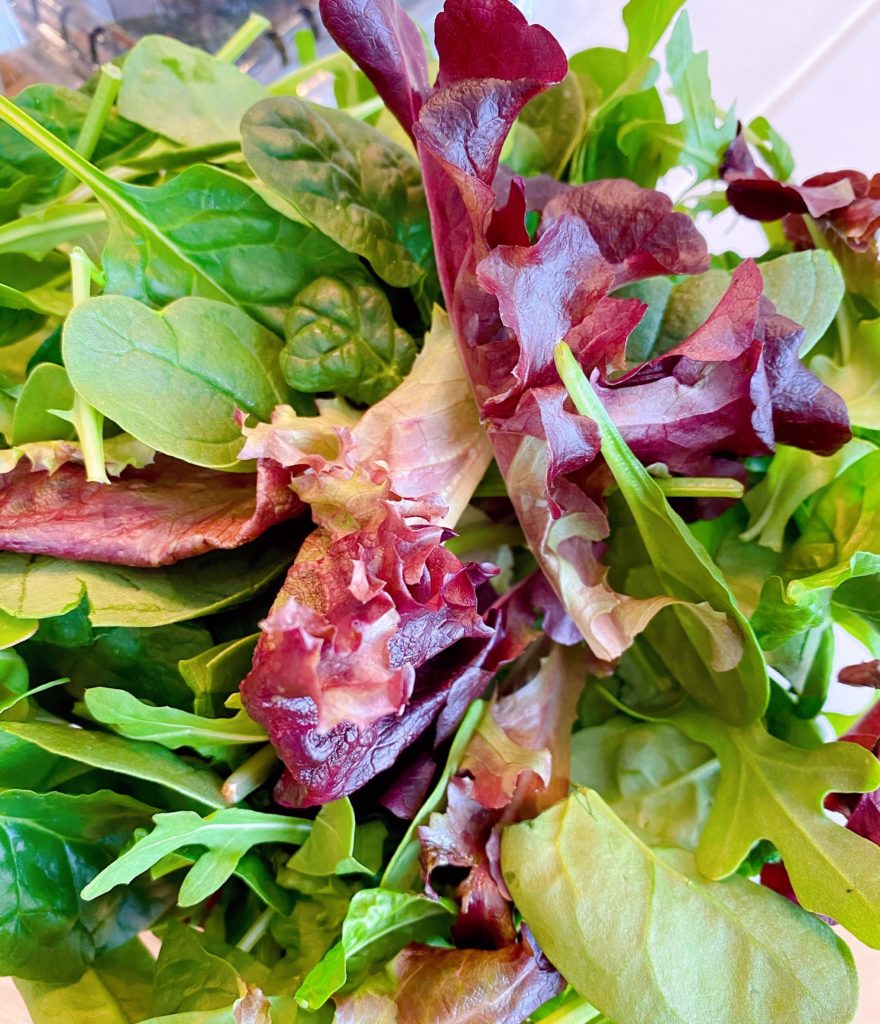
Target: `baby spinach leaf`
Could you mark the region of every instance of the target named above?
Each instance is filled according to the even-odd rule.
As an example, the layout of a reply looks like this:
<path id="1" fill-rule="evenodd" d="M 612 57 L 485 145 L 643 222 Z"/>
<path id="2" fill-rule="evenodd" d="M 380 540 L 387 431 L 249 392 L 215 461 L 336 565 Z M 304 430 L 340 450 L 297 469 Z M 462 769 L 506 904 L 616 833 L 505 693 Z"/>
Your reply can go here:
<path id="1" fill-rule="evenodd" d="M 571 780 L 576 785 L 595 789 L 616 813 L 651 845 L 674 846 L 694 851 L 710 810 L 717 781 L 718 763 L 705 745 L 693 742 L 667 723 L 635 722 L 623 716 L 615 716 L 603 724 L 578 731 L 572 738 Z"/>
<path id="2" fill-rule="evenodd" d="M 377 888 L 361 890 L 353 896 L 342 927 L 342 937 L 308 973 L 296 993 L 297 1002 L 304 1008 L 318 1009 L 338 990 L 368 973 L 371 968 L 390 959 L 407 944 L 447 935 L 457 909 L 450 901 L 430 899 L 424 896 Z"/>
<path id="3" fill-rule="evenodd" d="M 721 774 L 715 802 L 697 851 L 697 865 L 703 874 L 715 880 L 734 873 L 756 841 L 767 838 L 775 845 L 784 860 L 797 898 L 805 909 L 831 916 L 868 945 L 880 947 L 880 848 L 829 819 L 823 812 L 823 798 L 830 792 L 861 793 L 880 788 L 880 762 L 868 751 L 854 743 L 829 743 L 812 750 L 798 749 L 770 735 L 760 722 L 734 727 L 691 707 L 676 714 L 671 721 L 689 737 L 712 748 L 721 762 Z"/>
<path id="4" fill-rule="evenodd" d="M 79 979 L 71 984 L 16 980 L 15 984 L 26 1004 L 33 1024 L 133 1024 L 142 1020 L 149 1011 L 155 962 L 140 940 L 135 938 L 118 948 L 102 954 Z"/>
<path id="5" fill-rule="evenodd" d="M 178 668 L 181 676 L 194 695 L 194 712 L 198 715 L 216 716 L 220 712 L 228 695 L 237 691 L 241 682 L 250 670 L 253 652 L 258 636 L 255 634 L 215 646 L 196 655 L 178 662 Z"/>
<path id="6" fill-rule="evenodd" d="M 4 973 L 37 981 L 74 981 L 114 935 L 113 916 L 122 914 L 131 915 L 121 927 L 133 935 L 146 923 L 138 910 L 139 893 L 117 893 L 117 898 L 90 906 L 82 902 L 78 891 L 115 857 L 132 830 L 148 821 L 150 809 L 139 802 L 105 791 L 77 796 L 55 793 L 39 794 L 22 790 L 6 790 L 0 794 L 0 877 L 5 900 L 0 926 L 0 965 Z"/>
<path id="7" fill-rule="evenodd" d="M 221 791 L 221 780 L 206 767 L 185 761 L 157 744 L 134 741 L 92 730 L 87 730 L 65 724 L 32 721 L 20 723 L 0 722 L 0 729 L 9 735 L 35 745 L 50 753 L 101 769 L 153 782 L 187 796 L 203 805 L 218 808 L 227 806 Z"/>
<path id="8" fill-rule="evenodd" d="M 236 408 L 268 421 L 275 406 L 287 402 L 289 395 L 277 363 L 282 348 L 276 336 L 230 304 L 202 298 L 179 299 L 157 313 L 134 299 L 115 294 L 91 298 L 75 307 L 65 323 L 63 337 L 63 357 L 74 388 L 87 402 L 139 440 L 168 455 L 199 465 L 223 470 L 242 467 L 236 458 L 244 442 L 234 415 Z"/>
<path id="9" fill-rule="evenodd" d="M 415 285 L 427 275 L 432 258 L 429 222 L 418 165 L 412 156 L 381 133 L 343 113 L 290 97 L 273 97 L 251 107 L 242 123 L 243 151 L 248 162 L 259 179 L 295 206 L 320 231 L 335 239 L 345 248 L 367 259 L 382 279 L 399 288 Z"/>
<path id="10" fill-rule="evenodd" d="M 0 116 L 91 189 L 109 216 L 110 233 L 103 257 L 108 292 L 125 294 L 159 306 L 184 296 L 206 297 L 240 306 L 280 333 L 280 320 L 276 307 L 285 304 L 309 281 L 320 274 L 351 272 L 357 265 L 353 258 L 328 238 L 302 224 L 292 222 L 266 204 L 244 180 L 213 167 L 196 165 L 158 186 L 141 186 L 119 182 L 103 173 L 49 133 L 7 99 L 0 96 Z M 202 197 L 211 195 L 210 216 L 206 216 Z"/>
<path id="11" fill-rule="evenodd" d="M 160 1016 L 188 1011 L 207 1011 L 230 1006 L 239 995 L 238 972 L 229 961 L 208 951 L 194 929 L 176 921 L 170 921 L 164 931 L 162 944 L 155 967 L 156 974 L 151 1010 L 153 1015 Z"/>
<path id="12" fill-rule="evenodd" d="M 579 413 L 593 418 L 600 428 L 603 454 L 634 519 L 658 581 L 667 595 L 686 603 L 664 612 L 669 623 L 673 614 L 685 644 L 692 647 L 696 660 L 683 662 L 686 670 L 681 673 L 680 684 L 714 712 L 728 721 L 743 724 L 760 716 L 767 704 L 769 688 L 765 664 L 753 631 L 739 609 L 722 575 L 694 535 L 671 508 L 659 487 L 630 451 L 566 345 L 557 346 L 557 366 Z M 740 657 L 720 663 L 716 646 L 723 615 L 742 645 Z M 715 615 L 707 619 L 704 613 L 696 614 L 699 605 Z"/>
<path id="13" fill-rule="evenodd" d="M 240 120 L 250 107 L 265 96 L 265 89 L 258 81 L 231 63 L 219 60 L 207 53 L 168 36 L 151 35 L 140 39 L 126 56 L 122 83 L 117 102 L 120 113 L 131 121 L 184 145 L 201 146 L 238 141 Z"/>
<path id="14" fill-rule="evenodd" d="M 54 199 L 62 182 L 63 171 L 48 154 L 7 126 L 3 124 L 0 128 L 0 186 L 11 187 L 24 175 L 30 183 L 30 189 L 19 199 L 34 204 Z M 49 84 L 35 84 L 21 91 L 15 98 L 14 107 L 25 112 L 52 137 L 69 146 L 76 143 L 90 105 L 90 96 L 65 87 Z M 111 112 L 105 121 L 97 147 L 93 155 L 96 162 L 110 159 L 121 150 L 135 144 L 137 140 L 148 141 L 142 129 Z"/>
<path id="15" fill-rule="evenodd" d="M 165 625 L 209 614 L 241 603 L 266 587 L 290 562 L 290 553 L 279 550 L 273 536 L 233 552 L 210 553 L 166 568 L 144 569 L 84 562 L 70 562 L 45 556 L 25 555 L 9 552 L 0 553 L 0 610 L 19 619 L 41 619 L 61 615 L 77 607 L 83 599 L 87 600 L 90 620 L 94 626 L 129 626 L 144 628 Z"/>
<path id="16" fill-rule="evenodd" d="M 581 789 L 537 818 L 505 829 L 502 839 L 502 870 L 513 897 L 545 953 L 580 994 L 613 1020 L 665 1024 L 740 1024 L 745 1019 L 786 1024 L 844 1024 L 851 1020 L 859 998 L 853 958 L 844 943 L 825 925 L 776 894 L 737 875 L 721 883 L 703 880 L 688 853 L 675 850 L 656 850 L 641 842 L 593 790 Z"/>
<path id="17" fill-rule="evenodd" d="M 37 625 L 36 619 L 16 617 L 4 611 L 0 611 L 0 651 L 14 646 L 28 639 L 36 631 Z"/>
<path id="18" fill-rule="evenodd" d="M 232 717 L 222 718 L 207 718 L 171 707 L 152 706 L 143 702 L 124 690 L 101 687 L 92 687 L 86 691 L 84 699 L 86 709 L 93 719 L 112 728 L 116 732 L 129 738 L 157 743 L 170 749 L 190 748 L 207 757 L 223 757 L 235 745 L 260 743 L 266 740 L 266 732 L 242 710 Z"/>
<path id="19" fill-rule="evenodd" d="M 801 357 L 811 350 L 821 338 L 835 317 L 845 292 L 844 280 L 838 264 L 827 250 L 809 250 L 787 254 L 761 264 L 760 268 L 764 281 L 764 292 L 773 302 L 778 311 L 804 327 L 806 334 L 800 350 Z"/>
<path id="20" fill-rule="evenodd" d="M 82 607 L 56 619 L 43 619 L 35 636 L 22 652 L 35 676 L 46 680 L 58 674 L 69 677 L 74 688 L 80 692 L 88 686 L 111 687 L 128 691 L 136 697 L 157 704 L 171 704 L 177 707 L 191 707 L 192 696 L 178 669 L 180 659 L 196 657 L 212 645 L 211 635 L 204 627 L 189 623 L 168 625 L 144 629 L 113 627 L 94 630 L 88 621 L 86 608 Z M 63 622 L 70 617 L 81 618 L 84 625 L 82 636 L 65 636 Z"/>
<path id="21" fill-rule="evenodd" d="M 53 414 L 50 410 L 68 411 L 73 408 L 75 394 L 65 368 L 51 363 L 41 363 L 30 372 L 16 403 L 13 415 L 10 441 L 14 446 L 30 442 L 72 439 L 75 435 L 73 424 Z"/>
<path id="22" fill-rule="evenodd" d="M 334 391 L 359 403 L 372 404 L 383 398 L 401 382 L 410 370 L 416 353 L 414 342 L 408 333 L 395 324 L 390 304 L 384 293 L 371 282 L 348 282 L 331 278 L 318 278 L 298 294 L 285 318 L 286 346 L 281 359 L 281 368 L 288 383 L 300 392 Z"/>
<path id="23" fill-rule="evenodd" d="M 180 906 L 191 906 L 208 897 L 225 883 L 234 872 L 244 854 L 255 845 L 266 843 L 282 843 L 299 844 L 305 841 L 311 829 L 311 822 L 298 818 L 264 813 L 238 808 L 225 808 L 202 818 L 189 810 L 155 815 L 153 831 L 141 838 L 116 861 L 90 882 L 83 891 L 83 899 L 90 900 L 110 891 L 116 885 L 129 883 L 164 857 L 182 847 L 201 846 L 209 851 L 200 856 L 182 884 L 178 901 Z"/>

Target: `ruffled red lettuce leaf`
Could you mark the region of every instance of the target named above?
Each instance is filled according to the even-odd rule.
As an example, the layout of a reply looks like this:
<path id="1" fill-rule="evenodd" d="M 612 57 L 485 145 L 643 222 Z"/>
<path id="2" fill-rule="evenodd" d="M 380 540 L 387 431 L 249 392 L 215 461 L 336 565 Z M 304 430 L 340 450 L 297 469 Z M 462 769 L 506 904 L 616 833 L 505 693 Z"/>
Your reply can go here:
<path id="1" fill-rule="evenodd" d="M 880 173 L 871 178 L 860 172 L 846 169 L 819 174 L 806 180 L 800 185 L 777 181 L 756 165 L 741 132 L 726 154 L 720 173 L 727 183 L 727 200 L 743 216 L 762 221 L 783 220 L 786 233 L 798 249 L 811 248 L 817 244 L 813 235 L 818 235 L 840 262 L 849 290 L 860 293 L 880 311 L 880 252 L 877 235 L 880 224 Z"/>
<path id="2" fill-rule="evenodd" d="M 449 504 L 456 518 L 488 464 L 490 453 L 449 332 L 438 326 L 430 335 L 407 380 L 354 425 L 333 425 L 321 456 L 304 457 L 300 421 L 286 412 L 270 425 L 248 430 L 248 454 L 271 454 L 289 466 L 306 466 L 291 482 L 318 527 L 302 546 L 263 629 L 242 694 L 245 707 L 266 729 L 286 767 L 275 794 L 281 803 L 307 807 L 351 793 L 385 769 L 437 719 L 436 741 L 441 742 L 454 729 L 470 702 L 485 689 L 498 663 L 492 650 L 500 640 L 498 610 L 489 612 L 484 585 L 495 569 L 461 561 L 442 545 L 448 537 Z"/>
<path id="3" fill-rule="evenodd" d="M 393 960 L 389 969 L 393 979 L 390 992 L 387 986 L 369 987 L 337 1000 L 335 1021 L 339 1024 L 499 1024 L 520 1024 L 540 1006 L 564 990 L 566 983 L 542 953 L 530 933 L 525 928 L 521 939 L 499 949 L 446 949 L 418 944 L 409 945 Z"/>
<path id="4" fill-rule="evenodd" d="M 253 540 L 271 527 L 301 513 L 303 504 L 290 488 L 290 471 L 269 460 L 259 461 L 256 474 L 215 472 L 159 455 L 150 467 L 127 470 L 110 486 L 87 481 L 83 467 L 67 463 L 52 474 L 28 471 L 23 464 L 0 478 L 0 549 L 48 555 L 74 560 L 86 560 L 145 567 L 165 565 L 219 548 L 234 548 Z"/>
<path id="5" fill-rule="evenodd" d="M 516 937 L 512 904 L 503 884 L 497 862 L 493 865 L 489 852 L 490 838 L 503 817 L 499 810 L 485 807 L 475 796 L 473 779 L 455 776 L 447 786 L 447 807 L 444 813 L 432 813 L 428 824 L 418 829 L 421 851 L 421 865 L 429 895 L 438 895 L 438 890 L 453 882 L 453 894 L 460 904 L 460 911 L 453 930 L 457 941 L 466 945 L 500 948 L 514 941 Z"/>

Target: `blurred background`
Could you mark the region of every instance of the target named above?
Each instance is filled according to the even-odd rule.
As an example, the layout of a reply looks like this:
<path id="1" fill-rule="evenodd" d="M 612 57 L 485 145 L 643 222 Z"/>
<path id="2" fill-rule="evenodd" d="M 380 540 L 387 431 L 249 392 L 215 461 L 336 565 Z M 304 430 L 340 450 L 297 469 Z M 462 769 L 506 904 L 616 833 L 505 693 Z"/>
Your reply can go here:
<path id="1" fill-rule="evenodd" d="M 696 50 L 707 50 L 715 100 L 725 109 L 733 105 L 744 122 L 763 113 L 790 145 L 797 162 L 797 180 L 828 169 L 853 168 L 870 174 L 880 170 L 880 76 L 877 72 L 877 54 L 880 49 L 880 0 L 687 0 Z M 103 63 L 127 51 L 142 35 L 165 33 L 215 52 L 254 11 L 267 17 L 272 27 L 238 63 L 265 83 L 293 71 L 299 63 L 297 33 L 312 30 L 318 57 L 335 48 L 319 27 L 316 0 L 221 0 L 0 0 L 0 90 L 11 95 L 37 80 L 79 86 Z M 570 54 L 589 46 L 622 46 L 626 38 L 620 16 L 624 0 L 519 0 L 528 17 L 550 28 Z M 759 228 L 726 214 L 716 218 L 707 231 L 713 251 L 734 248 L 745 254 L 757 254 L 767 247 Z M 880 1019 L 880 954 L 854 944 L 864 991 L 857 1024 L 877 1024 Z M 0 979 L 0 1024 L 27 1021 L 26 1012 L 10 982 Z M 402 0 L 416 21 L 428 29 L 443 0 Z M 866 700 L 857 689 L 836 687 L 831 709 L 851 714 Z M 842 651 L 841 665 L 862 659 L 863 651 Z"/>

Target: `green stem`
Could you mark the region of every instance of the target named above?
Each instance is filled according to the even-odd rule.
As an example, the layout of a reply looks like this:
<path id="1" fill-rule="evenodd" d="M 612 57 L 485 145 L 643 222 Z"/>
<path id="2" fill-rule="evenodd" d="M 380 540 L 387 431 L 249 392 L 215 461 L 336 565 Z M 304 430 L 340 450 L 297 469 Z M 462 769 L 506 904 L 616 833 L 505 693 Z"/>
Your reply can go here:
<path id="1" fill-rule="evenodd" d="M 233 35 L 215 54 L 216 59 L 228 63 L 233 63 L 247 51 L 271 26 L 271 22 L 262 15 L 252 12 L 247 19 L 237 30 Z"/>
<path id="2" fill-rule="evenodd" d="M 503 525 L 489 524 L 465 530 L 448 540 L 445 545 L 448 550 L 460 557 L 473 551 L 489 547 L 506 544 L 511 545 L 521 545 L 525 543 L 525 538 L 520 528 L 514 525 Z"/>
<path id="3" fill-rule="evenodd" d="M 384 100 L 377 96 L 350 107 L 344 108 L 346 113 L 350 116 L 359 120 L 365 120 L 371 116 L 381 111 L 384 105 Z"/>
<path id="4" fill-rule="evenodd" d="M 744 487 L 741 482 L 732 478 L 718 477 L 681 477 L 663 478 L 653 477 L 655 482 L 667 497 L 716 498 L 728 498 L 737 499 L 742 497 L 744 493 Z"/>
<path id="5" fill-rule="evenodd" d="M 407 890 L 419 856 L 419 844 L 416 837 L 418 827 L 426 823 L 431 813 L 439 807 L 445 798 L 447 786 L 452 775 L 456 772 L 488 704 L 481 700 L 473 703 L 464 716 L 451 746 L 447 760 L 439 780 L 410 824 L 387 866 L 380 882 L 381 888 Z"/>
<path id="6" fill-rule="evenodd" d="M 274 770 L 278 761 L 277 755 L 271 744 L 265 744 L 239 767 L 228 776 L 222 787 L 222 794 L 225 800 L 231 805 L 239 803 L 264 782 Z"/>
<path id="7" fill-rule="evenodd" d="M 276 81 L 268 87 L 268 92 L 273 95 L 297 95 L 298 87 L 320 72 L 332 73 L 342 70 L 347 70 L 352 66 L 349 57 L 336 51 L 304 67 L 299 68 L 288 75 Z"/>
<path id="8" fill-rule="evenodd" d="M 554 1011 L 540 1019 L 540 1024 L 597 1024 L 606 1019 L 585 999 L 572 991 L 568 997 Z"/>
<path id="9" fill-rule="evenodd" d="M 103 415 L 76 393 L 71 417 L 82 451 L 88 481 L 109 484 L 109 479 L 106 472 L 103 441 Z M 79 247 L 75 247 L 70 254 L 71 274 L 71 286 L 74 308 L 89 298 L 91 294 L 91 281 L 96 268 L 85 252 Z"/>
<path id="10" fill-rule="evenodd" d="M 97 86 L 75 145 L 75 151 L 88 162 L 92 158 L 102 133 L 108 116 L 117 96 L 122 80 L 122 70 L 115 65 L 108 63 L 101 67 Z M 67 192 L 75 185 L 76 176 L 68 169 L 63 176 L 59 191 L 61 195 Z"/>
<path id="11" fill-rule="evenodd" d="M 248 929 L 244 934 L 237 944 L 237 948 L 249 954 L 259 941 L 265 934 L 276 912 L 273 908 L 267 907 Z"/>

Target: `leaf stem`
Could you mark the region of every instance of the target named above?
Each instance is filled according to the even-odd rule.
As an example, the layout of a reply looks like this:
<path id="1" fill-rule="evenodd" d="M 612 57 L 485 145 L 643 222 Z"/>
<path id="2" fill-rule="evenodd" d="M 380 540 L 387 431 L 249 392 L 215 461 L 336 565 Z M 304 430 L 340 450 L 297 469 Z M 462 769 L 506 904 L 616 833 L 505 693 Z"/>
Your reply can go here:
<path id="1" fill-rule="evenodd" d="M 271 21 L 262 15 L 252 12 L 247 19 L 215 54 L 215 59 L 228 63 L 234 63 L 268 30 L 272 27 Z"/>
<path id="2" fill-rule="evenodd" d="M 101 67 L 97 86 L 75 145 L 75 151 L 86 160 L 90 160 L 98 144 L 108 116 L 117 96 L 122 80 L 122 70 L 110 62 Z M 77 177 L 67 168 L 62 178 L 58 194 L 64 194 L 74 187 Z"/>
<path id="3" fill-rule="evenodd" d="M 742 497 L 744 493 L 744 485 L 736 479 L 723 477 L 680 477 L 662 478 L 654 477 L 655 482 L 666 497 L 717 498 L 728 498 L 737 499 Z"/>
<path id="4" fill-rule="evenodd" d="M 74 425 L 81 448 L 88 481 L 106 484 L 110 483 L 106 470 L 103 440 L 103 415 L 86 401 L 76 391 L 70 420 Z M 78 246 L 73 248 L 70 255 L 71 273 L 71 288 L 74 307 L 87 300 L 91 294 L 91 282 L 96 270 L 95 265 L 83 250 Z"/>
<path id="5" fill-rule="evenodd" d="M 352 62 L 344 53 L 334 52 L 292 72 L 288 75 L 271 84 L 268 88 L 268 92 L 272 95 L 298 95 L 300 86 L 314 76 L 321 72 L 334 74 L 338 71 L 346 71 L 352 67 Z"/>
<path id="6" fill-rule="evenodd" d="M 237 804 L 266 781 L 278 762 L 278 757 L 272 745 L 267 743 L 263 746 L 227 777 L 222 786 L 222 795 L 228 804 Z"/>
<path id="7" fill-rule="evenodd" d="M 266 907 L 237 943 L 237 947 L 246 953 L 250 953 L 259 941 L 265 934 L 276 912 L 273 907 Z"/>
<path id="8" fill-rule="evenodd" d="M 452 743 L 444 769 L 437 783 L 410 824 L 388 864 L 380 882 L 382 888 L 403 890 L 407 888 L 419 854 L 419 844 L 416 836 L 418 827 L 425 823 L 433 811 L 437 809 L 445 798 L 448 782 L 456 771 L 479 724 L 487 706 L 486 701 L 478 700 L 471 705 L 464 716 Z"/>

